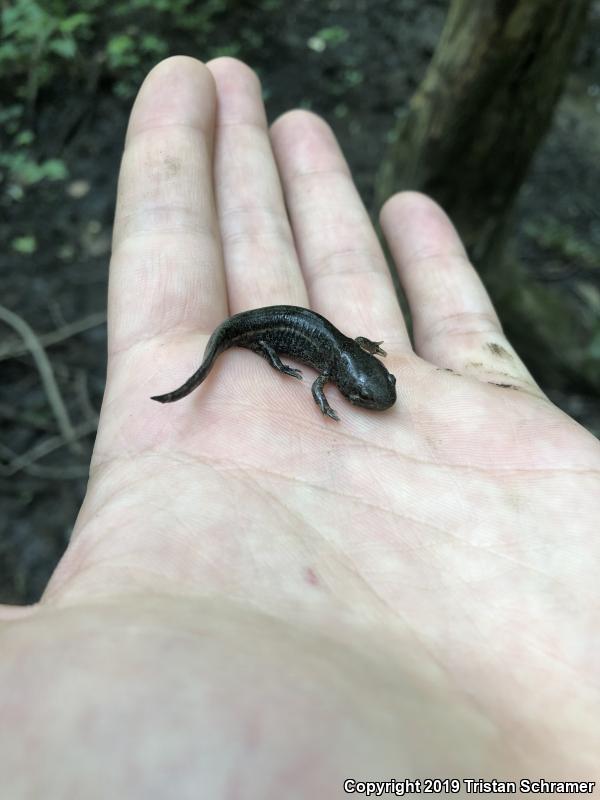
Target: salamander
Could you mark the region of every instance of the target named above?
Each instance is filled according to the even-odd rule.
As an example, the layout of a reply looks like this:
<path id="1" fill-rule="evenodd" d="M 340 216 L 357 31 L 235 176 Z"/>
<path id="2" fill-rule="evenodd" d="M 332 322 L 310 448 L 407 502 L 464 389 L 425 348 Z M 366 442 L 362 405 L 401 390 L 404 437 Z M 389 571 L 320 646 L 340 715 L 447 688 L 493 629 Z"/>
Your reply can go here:
<path id="1" fill-rule="evenodd" d="M 255 309 L 233 315 L 221 323 L 210 336 L 200 367 L 183 385 L 173 391 L 150 398 L 162 403 L 169 403 L 185 397 L 204 381 L 219 354 L 232 347 L 246 348 L 262 356 L 278 371 L 302 380 L 302 371 L 281 362 L 280 355 L 287 355 L 316 369 L 320 373 L 312 385 L 313 398 L 323 414 L 335 420 L 340 419 L 325 397 L 324 387 L 327 382 L 334 383 L 340 391 L 352 404 L 374 410 L 386 410 L 396 402 L 395 378 L 375 355 L 385 356 L 386 352 L 379 346 L 384 342 L 376 342 L 363 337 L 349 338 L 322 316 L 311 310 L 296 306 L 280 305 Z"/>

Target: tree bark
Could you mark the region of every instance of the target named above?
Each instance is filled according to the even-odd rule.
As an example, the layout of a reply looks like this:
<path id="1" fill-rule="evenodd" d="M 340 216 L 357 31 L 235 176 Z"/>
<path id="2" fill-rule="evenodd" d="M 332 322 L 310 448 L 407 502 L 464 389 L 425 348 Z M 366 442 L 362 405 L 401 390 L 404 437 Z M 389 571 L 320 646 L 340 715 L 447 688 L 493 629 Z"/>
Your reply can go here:
<path id="1" fill-rule="evenodd" d="M 508 214 L 538 144 L 550 122 L 589 4 L 587 0 L 452 0 L 441 39 L 423 81 L 413 97 L 404 119 L 400 119 L 388 157 L 380 173 L 377 190 L 379 205 L 397 189 L 417 188 L 434 197 L 447 211 L 459 229 L 473 260 L 484 273 L 496 260 L 503 240 Z"/>

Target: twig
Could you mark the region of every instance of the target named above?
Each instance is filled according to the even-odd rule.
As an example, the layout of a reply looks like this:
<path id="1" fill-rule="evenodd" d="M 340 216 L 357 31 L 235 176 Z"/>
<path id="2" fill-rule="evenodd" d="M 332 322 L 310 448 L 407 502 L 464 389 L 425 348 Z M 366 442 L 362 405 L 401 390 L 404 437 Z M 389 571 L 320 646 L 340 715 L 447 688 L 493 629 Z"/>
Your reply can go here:
<path id="1" fill-rule="evenodd" d="M 52 432 L 56 432 L 56 425 L 55 420 L 51 417 L 47 417 L 37 412 L 33 412 L 25 410 L 18 410 L 6 403 L 0 401 L 0 418 L 2 418 L 17 422 L 24 426 L 27 426 L 46 431 Z"/>
<path id="2" fill-rule="evenodd" d="M 57 300 L 51 299 L 48 303 L 48 308 L 51 316 L 56 327 L 60 328 L 68 324 L 62 312 L 60 304 Z"/>
<path id="3" fill-rule="evenodd" d="M 106 321 L 106 312 L 96 312 L 81 319 L 65 325 L 51 332 L 38 336 L 39 341 L 45 348 L 65 340 L 77 334 L 102 324 Z M 28 352 L 29 348 L 16 342 L 11 347 L 11 343 L 0 348 L 0 361 L 13 358 L 18 357 Z"/>
<path id="4" fill-rule="evenodd" d="M 30 474 L 40 474 L 40 467 L 32 468 L 38 460 L 52 452 L 63 447 L 66 443 L 62 436 L 56 435 L 41 442 L 22 455 L 18 455 L 0 442 L 0 452 L 10 459 L 10 463 L 6 466 L 0 465 L 0 476 L 5 477 L 11 477 L 20 471 L 24 471 Z M 74 437 L 78 440 L 96 430 L 96 423 L 92 420 L 86 420 L 73 430 Z M 43 471 L 56 471 L 55 468 L 47 467 Z M 64 477 L 70 477 L 66 473 Z"/>
<path id="5" fill-rule="evenodd" d="M 76 372 L 75 384 L 77 393 L 79 397 L 79 401 L 85 420 L 93 421 L 97 427 L 99 415 L 92 403 L 88 389 L 87 376 L 85 370 L 81 369 Z"/>
<path id="6" fill-rule="evenodd" d="M 81 465 L 71 465 L 54 467 L 34 464 L 24 467 L 23 471 L 31 476 L 48 480 L 75 480 L 80 478 L 89 477 L 89 465 L 85 466 Z"/>
<path id="7" fill-rule="evenodd" d="M 33 357 L 41 379 L 49 402 L 62 435 L 69 445 L 72 452 L 81 453 L 82 451 L 56 381 L 52 367 L 43 347 L 33 330 L 20 316 L 0 305 L 0 319 L 17 331 Z"/>

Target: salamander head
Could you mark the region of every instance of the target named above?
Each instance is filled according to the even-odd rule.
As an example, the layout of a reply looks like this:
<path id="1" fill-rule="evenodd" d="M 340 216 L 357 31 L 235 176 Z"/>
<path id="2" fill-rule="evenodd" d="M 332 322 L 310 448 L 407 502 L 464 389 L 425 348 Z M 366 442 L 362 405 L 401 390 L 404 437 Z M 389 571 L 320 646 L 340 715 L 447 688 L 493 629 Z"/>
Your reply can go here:
<path id="1" fill-rule="evenodd" d="M 395 378 L 376 357 L 361 351 L 342 360 L 336 382 L 340 390 L 352 404 L 375 410 L 384 410 L 390 408 L 396 401 Z"/>

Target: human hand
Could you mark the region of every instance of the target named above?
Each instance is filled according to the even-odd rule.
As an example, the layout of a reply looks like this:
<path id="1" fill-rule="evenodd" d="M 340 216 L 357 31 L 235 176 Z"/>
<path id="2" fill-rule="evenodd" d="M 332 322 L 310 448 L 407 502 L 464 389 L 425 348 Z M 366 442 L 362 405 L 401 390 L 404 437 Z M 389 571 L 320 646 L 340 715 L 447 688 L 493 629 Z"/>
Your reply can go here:
<path id="1" fill-rule="evenodd" d="M 258 81 L 246 66 L 229 58 L 203 66 L 189 58 L 163 61 L 146 79 L 132 113 L 120 178 L 109 292 L 109 357 L 107 383 L 87 494 L 69 547 L 38 606 L 3 610 L 0 631 L 0 769 L 10 796 L 66 797 L 74 785 L 80 797 L 341 797 L 343 778 L 540 776 L 600 780 L 598 601 L 600 449 L 596 440 L 548 401 L 507 342 L 485 292 L 446 216 L 431 200 L 409 192 L 390 199 L 381 220 L 413 317 L 415 350 L 409 341 L 382 252 L 333 135 L 323 121 L 306 111 L 286 113 L 268 132 Z M 209 333 L 229 314 L 278 302 L 312 307 L 349 335 L 385 340 L 386 365 L 397 377 L 398 402 L 382 414 L 351 407 L 332 386 L 326 391 L 342 422 L 324 419 L 312 401 L 309 382 L 288 380 L 247 350 L 224 353 L 198 391 L 171 406 L 159 406 L 148 398 L 177 386 L 197 368 Z"/>

